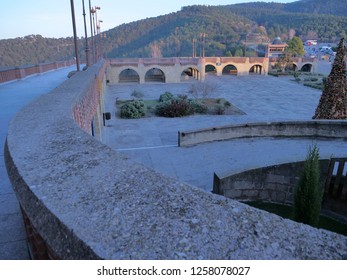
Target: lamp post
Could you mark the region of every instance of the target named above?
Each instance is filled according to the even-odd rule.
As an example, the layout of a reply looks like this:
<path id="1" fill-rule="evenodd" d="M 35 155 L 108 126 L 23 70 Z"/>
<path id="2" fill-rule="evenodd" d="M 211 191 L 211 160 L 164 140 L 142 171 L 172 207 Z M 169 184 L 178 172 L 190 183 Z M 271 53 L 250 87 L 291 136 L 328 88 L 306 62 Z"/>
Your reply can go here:
<path id="1" fill-rule="evenodd" d="M 88 40 L 87 29 L 86 22 L 86 18 L 85 5 L 84 0 L 82 0 L 83 10 L 84 23 L 85 39 L 85 46 L 86 60 L 86 64 L 88 68 L 90 65 L 89 53 Z"/>
<path id="2" fill-rule="evenodd" d="M 71 5 L 72 23 L 73 27 L 74 41 L 75 51 L 76 61 L 77 71 L 80 71 L 79 58 L 78 54 L 77 37 L 76 26 L 75 19 L 74 2 L 73 0 L 70 0 Z"/>
<path id="3" fill-rule="evenodd" d="M 94 52 L 95 54 L 94 47 L 94 43 L 93 30 L 92 17 L 92 13 L 91 0 L 89 0 L 89 7 L 90 23 L 90 30 L 92 42 L 92 52 L 93 58 L 92 60 L 94 65 L 95 61 L 95 59 Z"/>
<path id="4" fill-rule="evenodd" d="M 102 9 L 98 6 L 97 6 L 90 8 L 90 12 L 92 17 L 93 24 L 92 33 L 94 37 L 93 42 L 93 46 L 94 52 L 93 57 L 94 55 L 94 63 L 96 63 L 98 59 L 97 48 L 97 44 L 96 40 L 97 40 L 96 36 L 97 34 L 97 30 L 96 30 L 98 22 L 97 19 L 97 10 L 98 10 Z"/>

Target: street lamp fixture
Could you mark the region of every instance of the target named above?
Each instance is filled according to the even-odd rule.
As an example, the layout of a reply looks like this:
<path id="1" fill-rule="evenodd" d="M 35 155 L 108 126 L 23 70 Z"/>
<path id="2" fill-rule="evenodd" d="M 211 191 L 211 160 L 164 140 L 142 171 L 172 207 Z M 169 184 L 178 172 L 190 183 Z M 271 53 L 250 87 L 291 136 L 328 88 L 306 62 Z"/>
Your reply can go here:
<path id="1" fill-rule="evenodd" d="M 76 23 L 75 18 L 74 1 L 72 0 L 70 0 L 71 6 L 72 22 L 73 28 L 74 42 L 75 52 L 76 62 L 77 72 L 80 71 L 79 59 L 78 50 L 77 40 Z"/>

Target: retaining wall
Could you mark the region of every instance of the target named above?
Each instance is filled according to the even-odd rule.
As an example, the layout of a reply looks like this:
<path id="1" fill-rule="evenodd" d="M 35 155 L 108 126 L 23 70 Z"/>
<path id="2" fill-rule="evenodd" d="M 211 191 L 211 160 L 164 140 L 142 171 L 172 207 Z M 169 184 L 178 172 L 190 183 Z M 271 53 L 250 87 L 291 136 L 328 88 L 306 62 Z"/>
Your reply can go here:
<path id="1" fill-rule="evenodd" d="M 214 181 L 213 192 L 231 198 L 241 201 L 255 201 L 259 200 L 277 203 L 292 204 L 293 200 L 294 191 L 299 181 L 300 176 L 304 166 L 304 161 L 299 162 L 294 162 L 258 168 L 234 174 L 214 174 Z M 320 161 L 321 183 L 325 182 L 328 173 L 329 159 Z"/>
<path id="2" fill-rule="evenodd" d="M 208 142 L 250 137 L 315 137 L 340 138 L 344 139 L 347 138 L 347 121 L 332 121 L 322 120 L 316 121 L 298 121 L 276 122 L 268 122 L 221 126 L 203 129 L 180 132 L 178 132 L 178 146 L 190 146 Z"/>
<path id="3" fill-rule="evenodd" d="M 87 105 L 88 101 L 83 101 L 85 96 L 99 95 L 98 90 L 90 91 L 103 77 L 103 64 L 99 63 L 75 75 L 50 93 L 39 98 L 19 112 L 9 127 L 5 150 L 5 160 L 9 176 L 23 211 L 30 241 L 35 244 L 36 258 L 83 259 L 340 259 L 346 257 L 347 247 L 347 238 L 337 234 L 296 223 L 248 206 L 233 200 L 207 192 L 167 177 L 130 160 L 126 157 L 111 150 L 89 134 L 84 124 L 90 123 L 90 111 L 95 107 Z M 87 100 L 95 100 L 92 96 Z"/>

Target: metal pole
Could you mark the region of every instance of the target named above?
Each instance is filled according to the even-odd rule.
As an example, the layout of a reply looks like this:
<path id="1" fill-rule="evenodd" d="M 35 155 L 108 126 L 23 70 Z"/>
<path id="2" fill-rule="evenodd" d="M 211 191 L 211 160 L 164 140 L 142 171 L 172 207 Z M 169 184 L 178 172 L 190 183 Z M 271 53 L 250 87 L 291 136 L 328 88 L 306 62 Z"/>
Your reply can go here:
<path id="1" fill-rule="evenodd" d="M 92 59 L 94 65 L 95 62 L 94 51 L 94 39 L 93 34 L 92 19 L 92 13 L 91 0 L 89 0 L 89 7 L 90 23 L 90 28 L 92 43 L 92 47 L 93 61 Z"/>
<path id="2" fill-rule="evenodd" d="M 71 4 L 72 22 L 73 27 L 74 41 L 75 51 L 76 59 L 77 71 L 80 71 L 79 58 L 78 54 L 77 37 L 76 26 L 75 19 L 74 2 L 73 0 L 70 0 Z"/>
<path id="3" fill-rule="evenodd" d="M 90 65 L 89 53 L 88 38 L 87 32 L 86 19 L 85 5 L 84 0 L 82 0 L 83 10 L 84 23 L 85 39 L 85 46 L 86 60 L 86 64 L 88 68 Z"/>
<path id="4" fill-rule="evenodd" d="M 93 47 L 94 55 L 93 53 L 94 59 L 94 63 L 98 62 L 97 61 L 96 48 L 96 36 L 95 21 L 95 14 L 96 12 L 94 8 L 92 8 L 92 12 L 90 13 L 92 13 L 93 27 L 93 39 L 94 37 L 93 41 L 94 43 Z"/>

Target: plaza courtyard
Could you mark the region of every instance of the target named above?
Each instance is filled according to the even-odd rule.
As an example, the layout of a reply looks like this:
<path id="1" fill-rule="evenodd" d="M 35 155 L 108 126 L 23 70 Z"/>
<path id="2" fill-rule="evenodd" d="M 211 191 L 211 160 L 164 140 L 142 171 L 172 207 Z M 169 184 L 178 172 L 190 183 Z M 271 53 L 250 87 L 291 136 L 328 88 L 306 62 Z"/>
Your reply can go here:
<path id="1" fill-rule="evenodd" d="M 135 91 L 143 93 L 143 99 L 151 100 L 156 99 L 165 92 L 170 92 L 176 95 L 186 94 L 190 99 L 189 90 L 195 81 L 172 84 L 157 83 L 145 84 L 120 84 L 108 87 L 104 99 L 105 111 L 112 112 L 112 119 L 106 121 L 106 126 L 103 132 L 102 141 L 114 150 L 126 155 L 130 159 L 143 164 L 159 172 L 207 191 L 212 191 L 213 173 L 224 174 L 288 162 L 304 160 L 309 146 L 315 142 L 320 150 L 320 158 L 329 158 L 330 156 L 347 157 L 347 146 L 345 142 L 340 140 L 289 138 L 251 138 L 208 143 L 189 147 L 177 147 L 178 131 L 183 131 L 225 125 L 247 123 L 294 120 L 310 120 L 312 119 L 322 91 L 300 85 L 293 81 L 291 77 L 280 77 L 251 75 L 249 76 L 208 76 L 205 82 L 213 85 L 214 90 L 208 96 L 214 98 L 224 98 L 245 113 L 232 115 L 197 115 L 179 118 L 150 117 L 139 119 L 120 119 L 115 104 L 116 100 L 127 100 L 135 98 L 130 95 Z"/>

